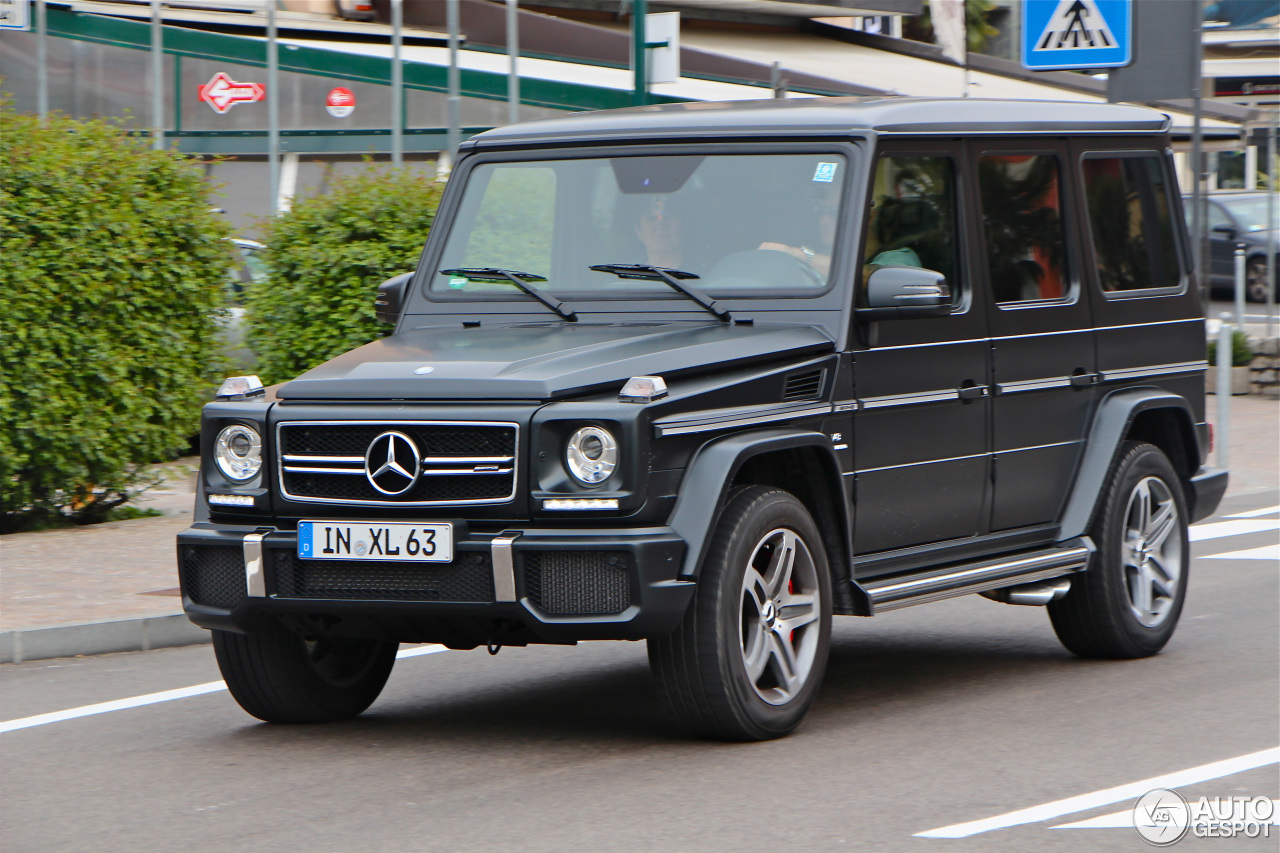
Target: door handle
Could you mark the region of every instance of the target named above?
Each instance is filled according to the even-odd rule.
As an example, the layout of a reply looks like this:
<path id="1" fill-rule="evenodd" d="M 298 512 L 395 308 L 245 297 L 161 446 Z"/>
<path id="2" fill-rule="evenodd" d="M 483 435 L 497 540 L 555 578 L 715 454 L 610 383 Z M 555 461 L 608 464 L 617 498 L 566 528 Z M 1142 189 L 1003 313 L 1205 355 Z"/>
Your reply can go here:
<path id="1" fill-rule="evenodd" d="M 1069 380 L 1072 387 L 1079 388 L 1091 386 L 1097 384 L 1100 374 L 1094 373 L 1077 372 L 1072 375 Z"/>
<path id="2" fill-rule="evenodd" d="M 957 389 L 957 395 L 960 400 L 966 402 L 980 399 L 986 395 L 988 390 L 987 386 L 982 386 L 973 385 L 961 387 Z"/>

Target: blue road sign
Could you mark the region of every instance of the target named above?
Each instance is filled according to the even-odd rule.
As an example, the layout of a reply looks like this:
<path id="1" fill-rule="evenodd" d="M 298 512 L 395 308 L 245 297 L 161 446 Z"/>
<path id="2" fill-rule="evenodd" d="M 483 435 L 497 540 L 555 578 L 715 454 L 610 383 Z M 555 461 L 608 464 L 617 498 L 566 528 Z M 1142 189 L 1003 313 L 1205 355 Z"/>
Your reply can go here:
<path id="1" fill-rule="evenodd" d="M 1127 66 L 1132 62 L 1133 0 L 1023 0 L 1022 62 L 1025 68 L 1036 70 L 1061 70 L 1092 69 Z"/>

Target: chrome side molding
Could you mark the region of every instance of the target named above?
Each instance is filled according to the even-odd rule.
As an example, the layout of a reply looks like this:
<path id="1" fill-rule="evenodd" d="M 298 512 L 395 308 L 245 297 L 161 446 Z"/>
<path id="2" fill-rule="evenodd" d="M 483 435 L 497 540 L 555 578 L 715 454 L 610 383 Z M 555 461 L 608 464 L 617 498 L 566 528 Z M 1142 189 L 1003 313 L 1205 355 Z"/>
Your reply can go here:
<path id="1" fill-rule="evenodd" d="M 1004 557 L 946 566 L 936 569 L 875 579 L 861 584 L 871 600 L 873 614 L 973 593 L 979 593 L 1010 587 L 1018 587 L 1059 578 L 1087 568 L 1095 547 L 1089 537 L 1081 537 L 1056 547 Z"/>

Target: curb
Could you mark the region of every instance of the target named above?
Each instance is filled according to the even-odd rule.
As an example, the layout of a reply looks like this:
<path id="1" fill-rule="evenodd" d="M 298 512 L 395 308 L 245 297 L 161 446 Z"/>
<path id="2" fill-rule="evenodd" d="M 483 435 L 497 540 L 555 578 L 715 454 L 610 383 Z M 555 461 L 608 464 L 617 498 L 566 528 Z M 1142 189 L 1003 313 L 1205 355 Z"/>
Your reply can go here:
<path id="1" fill-rule="evenodd" d="M 162 616 L 51 627 L 0 631 L 0 664 L 74 656 L 139 651 L 211 642 L 211 632 L 193 625 L 183 613 Z"/>

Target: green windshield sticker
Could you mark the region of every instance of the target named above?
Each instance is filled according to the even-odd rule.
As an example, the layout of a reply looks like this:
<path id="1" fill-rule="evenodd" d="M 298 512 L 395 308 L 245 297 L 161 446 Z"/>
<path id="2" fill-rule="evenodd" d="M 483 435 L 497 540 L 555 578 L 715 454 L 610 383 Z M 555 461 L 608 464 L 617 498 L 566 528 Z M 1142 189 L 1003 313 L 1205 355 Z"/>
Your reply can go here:
<path id="1" fill-rule="evenodd" d="M 466 286 L 470 281 L 467 277 L 457 276 L 449 278 L 448 287 L 456 289 L 460 289 Z"/>

